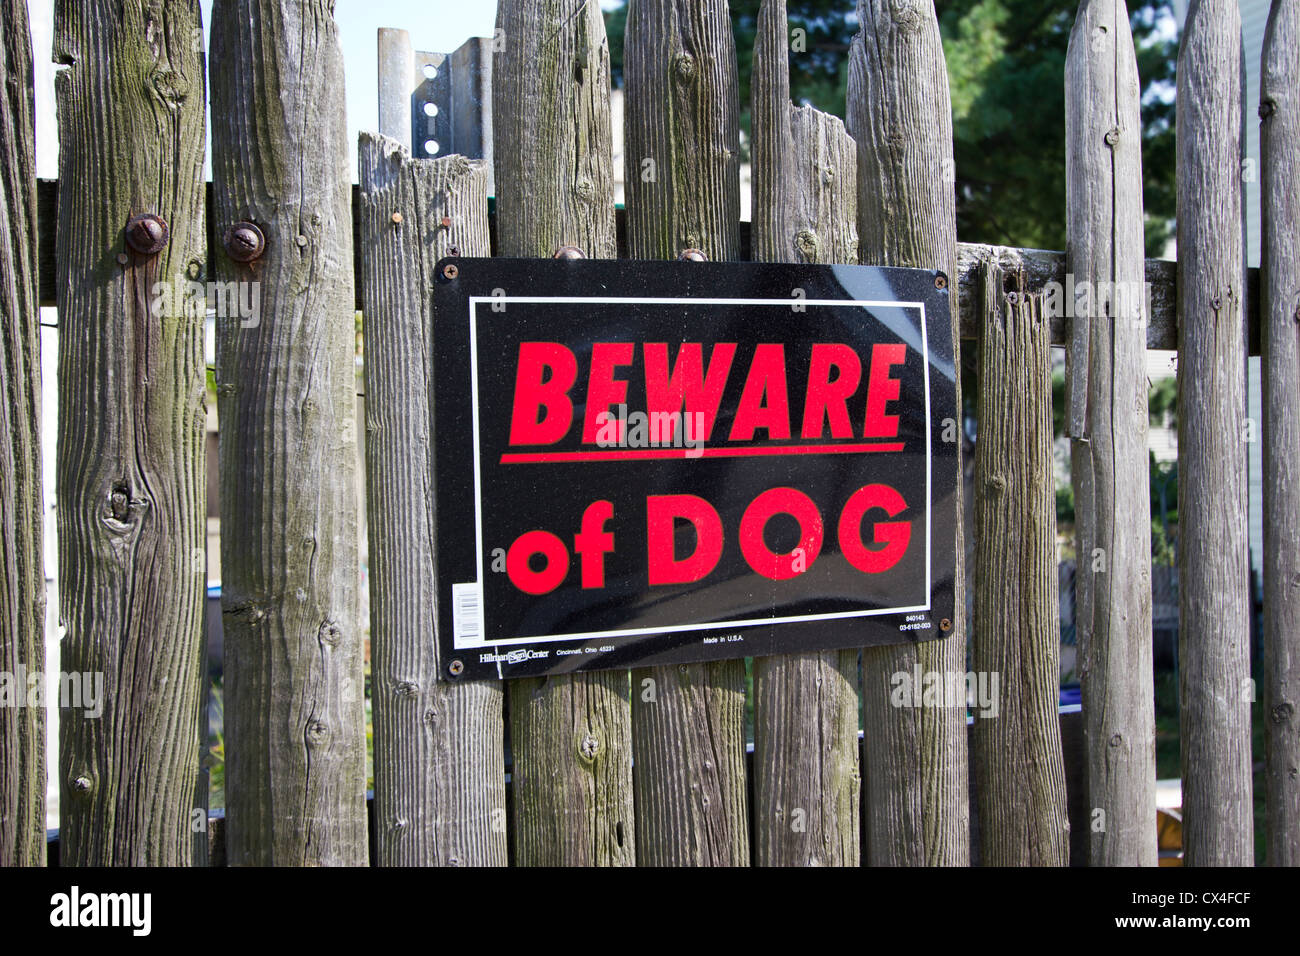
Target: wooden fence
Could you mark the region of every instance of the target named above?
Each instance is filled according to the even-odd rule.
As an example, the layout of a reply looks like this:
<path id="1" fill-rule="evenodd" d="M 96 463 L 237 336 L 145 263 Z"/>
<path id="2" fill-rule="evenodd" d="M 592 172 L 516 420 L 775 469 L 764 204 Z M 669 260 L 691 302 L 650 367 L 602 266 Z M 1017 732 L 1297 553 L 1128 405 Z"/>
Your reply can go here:
<path id="1" fill-rule="evenodd" d="M 24 3 L 0 7 L 2 415 L 0 672 L 44 668 L 37 305 L 59 306 L 58 526 L 63 669 L 108 674 L 103 716 L 60 715 L 61 865 L 207 863 L 202 531 L 204 510 L 202 311 L 182 296 L 159 309 L 155 283 L 210 278 L 254 290 L 256 317 L 219 315 L 216 377 L 219 406 L 226 748 L 225 859 L 240 864 L 570 865 L 1155 864 L 1156 848 L 1145 349 L 1179 349 L 1180 656 L 1185 854 L 1191 865 L 1253 860 L 1246 520 L 1245 356 L 1263 354 L 1266 622 L 1260 679 L 1267 735 L 1267 860 L 1300 863 L 1300 586 L 1300 171 L 1300 2 L 1274 0 L 1262 61 L 1263 270 L 1247 271 L 1242 254 L 1240 30 L 1235 0 L 1193 3 L 1178 64 L 1179 263 L 1143 261 L 1139 84 L 1123 0 L 1082 0 L 1066 64 L 1069 255 L 957 243 L 950 102 L 939 27 L 930 0 L 858 0 L 860 31 L 849 53 L 848 123 L 790 103 L 785 0 L 763 2 L 753 63 L 753 227 L 740 223 L 738 63 L 725 0 L 629 0 L 625 46 L 627 214 L 614 209 L 608 42 L 597 0 L 500 0 L 496 34 L 450 56 L 417 54 L 399 31 L 381 31 L 381 134 L 360 137 L 360 187 L 349 187 L 341 55 L 328 1 L 215 0 L 208 62 L 194 0 L 55 2 L 60 158 L 58 184 L 34 180 L 31 57 Z M 979 434 L 973 472 L 975 548 L 959 547 L 957 606 L 974 593 L 974 625 L 927 644 L 770 657 L 753 662 L 754 754 L 745 749 L 745 667 L 737 661 L 450 686 L 435 679 L 433 504 L 429 486 L 432 265 L 444 255 L 550 256 L 569 245 L 590 257 L 675 258 L 688 248 L 712 258 L 939 268 L 954 280 L 952 328 L 980 357 Z M 1067 419 L 1079 519 L 1078 632 L 1083 678 L 1082 743 L 1057 723 L 1058 627 L 1048 347 L 1068 347 Z M 43 863 L 43 725 L 39 709 L 0 708 L 0 865 Z M 998 718 L 967 720 L 965 700 L 899 708 L 890 701 L 895 673 L 962 674 L 999 673 Z M 375 787 L 368 819 L 354 460 L 365 429 Z M 1099 291 L 1080 315 L 1056 310 L 1044 287 L 1068 279 Z M 354 309 L 364 313 L 366 421 L 354 417 Z M 204 202 L 204 105 L 211 96 L 213 184 Z M 967 505 L 948 502 L 961 529 Z"/>

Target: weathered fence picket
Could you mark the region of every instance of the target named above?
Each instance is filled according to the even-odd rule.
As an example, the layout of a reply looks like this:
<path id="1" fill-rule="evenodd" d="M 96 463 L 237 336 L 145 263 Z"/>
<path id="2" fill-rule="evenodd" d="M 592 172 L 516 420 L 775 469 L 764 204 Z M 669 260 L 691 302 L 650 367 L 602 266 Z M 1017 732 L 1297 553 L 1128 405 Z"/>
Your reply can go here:
<path id="1" fill-rule="evenodd" d="M 625 119 L 626 195 L 629 256 L 638 259 L 672 259 L 692 248 L 711 261 L 732 260 L 739 256 L 739 112 L 736 55 L 726 0 L 682 4 L 669 0 L 629 0 L 624 52 L 626 91 Z M 749 865 L 749 837 L 745 767 L 745 677 L 743 660 L 734 660 L 637 669 L 632 676 L 638 862 L 647 865 Z"/>
<path id="2" fill-rule="evenodd" d="M 1240 21 L 1235 0 L 1196 0 L 1190 7 L 1180 49 L 1177 72 L 1178 302 L 1179 663 L 1184 859 L 1188 865 L 1250 865 L 1253 860 L 1252 764 L 1250 742 L 1250 634 L 1248 594 L 1246 443 L 1250 438 L 1245 406 L 1244 249 L 1242 227 L 1243 60 Z"/>
<path id="3" fill-rule="evenodd" d="M 753 665 L 755 862 L 760 865 L 858 865 L 860 858 L 860 774 L 858 732 L 858 650 L 835 650 L 756 658 Z M 856 147 L 839 119 L 807 107 L 796 108 L 790 103 L 786 0 L 765 0 L 760 10 L 753 68 L 753 260 L 856 264 L 858 256 L 856 175 Z"/>
<path id="4" fill-rule="evenodd" d="M 603 21 L 597 0 L 500 0 L 496 26 L 505 43 L 493 63 L 493 127 L 499 255 L 548 258 L 567 245 L 593 259 L 616 256 L 611 149 L 609 59 Z M 514 852 L 519 865 L 630 865 L 636 861 L 628 672 L 604 671 L 511 682 L 508 697 L 513 770 Z"/>
<path id="5" fill-rule="evenodd" d="M 1022 276 L 1005 276 L 1001 268 L 990 260 L 984 278 L 985 326 L 979 344 L 980 380 L 975 471 L 976 554 L 972 662 L 978 680 L 998 680 L 995 714 L 976 714 L 973 737 L 980 834 L 980 863 L 989 866 L 1065 866 L 1069 855 L 1065 781 L 1058 714 L 1060 626 L 1057 568 L 1049 337 L 1042 295 L 1025 293 Z M 1005 292 L 1008 278 L 1017 288 Z"/>
<path id="6" fill-rule="evenodd" d="M 359 630 L 355 399 L 355 331 L 350 194 L 341 55 L 330 1 L 282 5 L 272 0 L 216 0 L 212 29 L 212 116 L 216 225 L 225 245 L 216 259 L 222 280 L 253 284 L 257 319 L 218 315 L 218 404 L 220 420 L 222 603 L 225 648 L 227 851 L 231 864 L 364 865 L 367 861 L 363 640 Z"/>
<path id="7" fill-rule="evenodd" d="M 204 58 L 192 38 L 200 29 L 198 4 L 171 0 L 148 7 L 103 2 L 55 4 L 54 59 L 69 66 L 57 78 L 62 201 L 58 236 L 59 339 L 58 518 L 61 615 L 67 627 L 61 650 L 64 672 L 102 676 L 102 715 L 71 707 L 60 711 L 60 861 L 78 865 L 189 865 L 192 854 L 191 821 L 199 759 L 204 633 L 204 376 L 201 315 L 176 288 L 204 262 Z M 159 282 L 173 294 L 159 297 Z"/>
<path id="8" fill-rule="evenodd" d="M 1157 862 L 1156 834 L 1151 822 L 1156 780 L 1154 706 L 1145 303 L 1143 293 L 1144 225 L 1142 191 L 1140 89 L 1128 12 L 1123 0 L 1083 0 L 1071 34 L 1065 69 L 1068 273 L 1095 290 L 1111 290 L 1073 312 L 1067 381 L 1067 433 L 1071 440 L 1077 556 L 1075 611 L 1085 722 L 1088 806 L 1104 815 L 1088 828 L 1091 865 L 1154 866 Z"/>
<path id="9" fill-rule="evenodd" d="M 26 3 L 7 3 L 0 7 L 0 234 L 5 240 L 0 247 L 0 480 L 0 565 L 6 572 L 0 587 L 0 674 L 42 673 L 45 667 L 45 594 L 43 532 L 44 517 L 39 432 L 41 381 L 37 295 L 36 199 L 33 63 Z M 0 707 L 0 866 L 43 866 L 45 862 L 46 721 L 42 707 Z"/>
<path id="10" fill-rule="evenodd" d="M 384 865 L 506 865 L 506 823 L 501 684 L 493 681 L 450 684 L 440 680 L 435 628 L 434 499 L 429 458 L 435 438 L 431 433 L 432 348 L 430 298 L 436 262 L 453 249 L 465 256 L 489 256 L 487 164 L 457 156 L 417 161 L 394 139 L 361 134 L 358 151 L 361 188 L 362 265 L 365 276 L 365 341 L 367 500 L 371 602 L 371 650 L 377 864 Z"/>
<path id="11" fill-rule="evenodd" d="M 953 147 L 947 72 L 933 4 L 928 0 L 899 4 L 883 0 L 858 0 L 858 16 L 862 31 L 851 44 L 848 83 L 848 130 L 857 142 L 860 258 L 863 264 L 939 269 L 951 281 L 957 273 Z M 947 638 L 921 644 L 863 649 L 862 660 L 866 825 L 870 863 L 896 865 L 968 865 L 970 857 L 967 740 L 964 702 L 957 706 L 892 707 L 892 674 L 910 673 L 918 662 L 925 673 L 966 673 L 965 586 L 962 485 L 959 479 L 951 513 L 957 528 L 955 606 L 958 610 Z M 958 338 L 957 284 L 950 282 L 954 347 Z"/>
<path id="12" fill-rule="evenodd" d="M 1265 34 L 1261 71 L 1262 293 L 1261 319 L 1263 404 L 1264 508 L 1263 582 L 1265 610 L 1262 695 L 1266 742 L 1267 863 L 1278 866 L 1300 866 L 1300 725 L 1300 539 L 1300 481 L 1296 480 L 1300 461 L 1300 283 L 1300 4 L 1293 0 L 1274 0 Z"/>

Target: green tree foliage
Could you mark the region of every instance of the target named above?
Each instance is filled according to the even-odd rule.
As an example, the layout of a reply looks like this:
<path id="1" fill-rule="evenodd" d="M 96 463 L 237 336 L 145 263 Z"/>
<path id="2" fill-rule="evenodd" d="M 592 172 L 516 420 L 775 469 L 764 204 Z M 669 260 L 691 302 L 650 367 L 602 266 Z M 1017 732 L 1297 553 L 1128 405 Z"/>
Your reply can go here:
<path id="1" fill-rule="evenodd" d="M 1065 247 L 1064 62 L 1078 0 L 936 0 L 950 79 L 954 121 L 958 232 L 963 241 L 1055 249 Z M 1173 39 L 1162 39 L 1172 24 L 1171 0 L 1133 0 L 1130 6 L 1143 90 L 1144 178 L 1148 255 L 1159 255 L 1167 242 L 1175 210 L 1173 120 L 1173 85 L 1177 48 Z M 848 47 L 858 25 L 852 0 L 789 0 L 791 98 L 839 116 L 845 116 Z M 739 64 L 743 130 L 748 131 L 753 46 L 760 0 L 730 0 Z M 621 85 L 623 37 L 627 10 L 625 5 L 606 12 L 615 85 Z"/>

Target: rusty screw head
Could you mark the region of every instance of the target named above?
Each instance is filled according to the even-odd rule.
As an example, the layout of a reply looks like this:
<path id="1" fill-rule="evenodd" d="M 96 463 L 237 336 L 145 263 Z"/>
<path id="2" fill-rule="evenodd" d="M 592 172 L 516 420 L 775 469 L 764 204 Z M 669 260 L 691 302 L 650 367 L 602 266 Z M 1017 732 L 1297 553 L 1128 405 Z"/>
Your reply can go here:
<path id="1" fill-rule="evenodd" d="M 464 670 L 464 665 L 462 661 L 458 659 L 455 659 L 450 662 L 448 669 L 449 673 L 453 676 L 459 676 Z"/>
<path id="2" fill-rule="evenodd" d="M 265 237 L 259 227 L 252 222 L 240 221 L 227 228 L 224 238 L 224 247 L 230 259 L 240 262 L 250 262 L 261 256 L 265 248 Z"/>
<path id="3" fill-rule="evenodd" d="M 443 216 L 440 220 L 440 224 L 442 228 L 446 229 L 451 227 L 452 223 L 451 217 L 447 216 Z"/>
<path id="4" fill-rule="evenodd" d="M 707 261 L 705 254 L 700 250 L 696 248 L 686 248 L 681 251 L 678 257 L 679 261 Z"/>
<path id="5" fill-rule="evenodd" d="M 453 280 L 457 278 L 459 271 L 458 266 L 453 263 L 449 263 L 444 266 L 442 272 L 444 277 L 449 280 Z"/>
<path id="6" fill-rule="evenodd" d="M 402 213 L 398 212 L 393 212 L 391 215 L 391 220 L 393 224 L 399 225 L 403 222 L 403 217 Z"/>
<path id="7" fill-rule="evenodd" d="M 137 253 L 144 255 L 155 255 L 167 245 L 169 230 L 165 221 L 153 213 L 144 213 L 131 217 L 126 226 L 125 236 L 128 246 Z"/>
<path id="8" fill-rule="evenodd" d="M 942 273 L 937 273 L 934 279 L 934 284 L 936 288 L 942 290 L 947 288 L 948 280 L 946 276 Z"/>
<path id="9" fill-rule="evenodd" d="M 941 621 L 940 626 L 941 630 L 946 631 L 951 630 L 952 626 L 952 621 L 946 618 Z"/>
<path id="10" fill-rule="evenodd" d="M 572 245 L 563 245 L 558 248 L 552 256 L 556 259 L 585 259 L 586 255 L 579 247 Z"/>

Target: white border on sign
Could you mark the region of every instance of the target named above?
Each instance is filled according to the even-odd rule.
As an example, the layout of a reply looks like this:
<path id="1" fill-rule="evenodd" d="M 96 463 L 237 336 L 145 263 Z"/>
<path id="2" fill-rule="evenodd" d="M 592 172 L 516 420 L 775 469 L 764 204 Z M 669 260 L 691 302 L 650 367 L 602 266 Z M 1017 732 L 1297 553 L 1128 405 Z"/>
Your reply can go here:
<path id="1" fill-rule="evenodd" d="M 925 396 L 926 462 L 925 604 L 890 608 L 666 626 L 578 632 L 490 641 L 482 639 L 465 642 L 453 631 L 453 646 L 457 649 L 477 649 L 519 644 L 538 644 L 548 642 L 750 627 L 798 622 L 807 622 L 930 611 L 932 534 L 931 515 L 933 508 L 931 475 L 932 463 L 928 336 L 924 303 L 918 302 L 833 299 L 829 300 L 799 300 L 801 306 L 915 309 L 919 312 Z M 778 299 L 733 299 L 680 297 L 470 296 L 469 301 L 469 324 L 474 455 L 474 481 L 477 585 L 483 625 L 486 625 L 487 608 L 483 599 L 484 555 L 483 548 L 478 386 L 477 324 L 476 310 L 479 303 L 632 304 L 661 305 L 772 306 L 790 307 L 791 301 Z M 480 634 L 486 635 L 486 626 L 481 626 Z"/>

